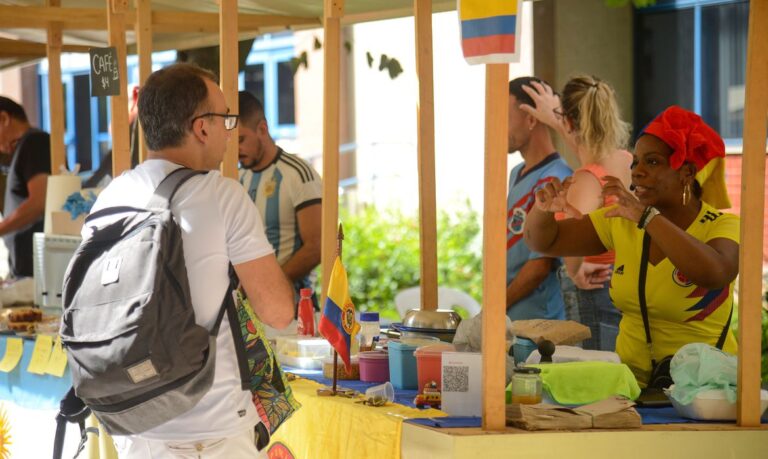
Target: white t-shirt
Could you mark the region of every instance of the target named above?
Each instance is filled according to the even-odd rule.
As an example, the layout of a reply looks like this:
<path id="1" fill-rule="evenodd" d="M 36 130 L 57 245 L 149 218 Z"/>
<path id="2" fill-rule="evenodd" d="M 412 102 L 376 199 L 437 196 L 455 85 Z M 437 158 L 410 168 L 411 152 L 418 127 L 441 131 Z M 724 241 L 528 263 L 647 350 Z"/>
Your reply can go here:
<path id="1" fill-rule="evenodd" d="M 230 261 L 235 265 L 253 260 L 274 253 L 265 236 L 261 218 L 240 184 L 235 180 L 222 177 L 218 171 L 211 171 L 204 175 L 193 177 L 179 188 L 172 202 L 172 212 L 182 231 L 183 245 L 191 296 L 197 323 L 209 329 L 213 326 L 229 283 L 228 266 Z M 137 436 L 157 440 L 189 440 L 232 436 L 258 423 L 258 415 L 252 402 L 250 392 L 241 390 L 238 366 L 230 327 L 225 314 L 217 339 L 214 385 L 193 409 L 155 428 Z M 100 194 L 92 211 L 119 205 L 141 207 L 147 204 L 155 189 L 166 175 L 181 166 L 168 161 L 155 159 L 146 161 L 115 179 Z M 88 229 L 84 227 L 82 237 L 88 236 Z"/>

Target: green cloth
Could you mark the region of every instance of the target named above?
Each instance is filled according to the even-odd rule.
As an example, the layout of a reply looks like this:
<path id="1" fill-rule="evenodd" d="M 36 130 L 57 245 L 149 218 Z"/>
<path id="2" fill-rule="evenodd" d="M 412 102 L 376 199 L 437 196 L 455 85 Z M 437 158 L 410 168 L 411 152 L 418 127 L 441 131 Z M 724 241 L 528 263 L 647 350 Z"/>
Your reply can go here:
<path id="1" fill-rule="evenodd" d="M 528 365 L 541 369 L 543 389 L 547 391 L 553 400 L 560 404 L 569 405 L 579 405 L 593 403 L 615 395 L 619 395 L 634 400 L 640 395 L 640 389 L 636 380 L 629 367 L 624 364 L 605 362 L 567 362 L 546 364 Z"/>

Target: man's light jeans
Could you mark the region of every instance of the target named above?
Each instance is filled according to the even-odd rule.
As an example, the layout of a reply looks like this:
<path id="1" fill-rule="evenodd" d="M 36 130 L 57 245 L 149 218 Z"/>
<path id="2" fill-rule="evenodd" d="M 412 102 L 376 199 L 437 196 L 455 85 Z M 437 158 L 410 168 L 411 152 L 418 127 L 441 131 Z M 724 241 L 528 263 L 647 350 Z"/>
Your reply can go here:
<path id="1" fill-rule="evenodd" d="M 255 429 L 251 428 L 234 437 L 205 439 L 194 441 L 177 441 L 149 440 L 136 437 L 115 437 L 114 442 L 120 459 L 208 459 L 267 458 L 266 448 L 259 453 L 255 445 Z"/>

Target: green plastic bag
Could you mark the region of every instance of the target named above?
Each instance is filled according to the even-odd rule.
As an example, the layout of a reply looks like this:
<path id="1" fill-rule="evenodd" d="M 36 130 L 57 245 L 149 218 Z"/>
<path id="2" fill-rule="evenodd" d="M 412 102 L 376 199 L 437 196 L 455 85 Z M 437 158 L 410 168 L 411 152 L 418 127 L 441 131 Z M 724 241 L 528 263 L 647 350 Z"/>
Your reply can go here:
<path id="1" fill-rule="evenodd" d="M 699 343 L 691 343 L 680 348 L 671 360 L 670 372 L 674 384 L 670 396 L 683 405 L 687 405 L 691 403 L 698 393 L 705 390 L 720 389 L 724 390 L 727 400 L 732 403 L 736 401 L 737 367 L 737 357 L 707 344 Z"/>

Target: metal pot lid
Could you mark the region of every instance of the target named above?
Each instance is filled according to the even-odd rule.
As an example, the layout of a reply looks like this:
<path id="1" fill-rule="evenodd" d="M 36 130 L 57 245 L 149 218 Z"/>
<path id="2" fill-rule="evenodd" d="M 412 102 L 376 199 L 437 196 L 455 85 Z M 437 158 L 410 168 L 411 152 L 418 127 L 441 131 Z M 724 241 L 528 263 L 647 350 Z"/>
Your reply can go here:
<path id="1" fill-rule="evenodd" d="M 403 319 L 402 325 L 406 327 L 415 328 L 435 330 L 436 331 L 455 330 L 461 321 L 459 314 L 452 310 L 439 309 L 434 311 L 429 311 L 417 309 L 410 309 L 405 315 Z M 418 330 L 408 330 L 411 331 L 420 331 Z"/>
<path id="2" fill-rule="evenodd" d="M 437 329 L 431 328 L 413 327 L 409 327 L 399 323 L 394 323 L 389 326 L 398 331 L 412 332 L 423 333 L 454 333 L 456 329 Z"/>

